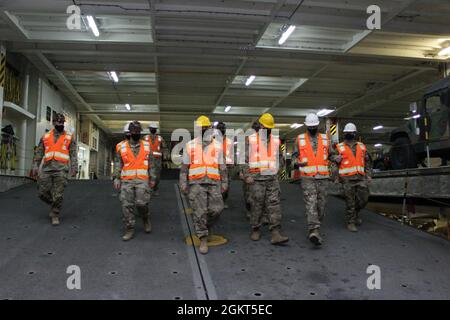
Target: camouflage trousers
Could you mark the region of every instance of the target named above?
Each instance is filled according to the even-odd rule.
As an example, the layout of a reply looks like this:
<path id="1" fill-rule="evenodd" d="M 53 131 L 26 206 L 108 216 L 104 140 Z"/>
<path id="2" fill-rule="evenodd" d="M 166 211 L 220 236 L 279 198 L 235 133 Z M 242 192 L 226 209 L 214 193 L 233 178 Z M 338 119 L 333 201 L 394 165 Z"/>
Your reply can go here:
<path id="1" fill-rule="evenodd" d="M 347 180 L 342 182 L 343 191 L 346 204 L 346 217 L 347 223 L 355 223 L 359 216 L 359 211 L 365 207 L 368 201 L 370 195 L 368 186 L 366 181 L 362 180 Z"/>
<path id="2" fill-rule="evenodd" d="M 162 158 L 160 157 L 155 159 L 153 164 L 155 168 L 156 179 L 155 180 L 155 187 L 152 189 L 154 190 L 158 190 L 158 188 L 160 181 L 162 166 Z"/>
<path id="3" fill-rule="evenodd" d="M 267 214 L 269 223 L 269 229 L 272 230 L 281 227 L 281 211 L 280 196 L 281 192 L 279 182 L 277 178 L 265 180 L 255 180 L 253 184 L 249 184 L 248 187 L 249 196 L 251 207 L 250 218 L 250 222 L 253 228 L 260 228 L 262 224 L 262 219 L 265 213 Z"/>
<path id="4" fill-rule="evenodd" d="M 189 187 L 188 197 L 189 203 L 193 211 L 193 219 L 196 235 L 200 238 L 208 236 L 209 232 L 208 229 L 214 225 L 218 219 L 224 208 L 223 197 L 221 193 L 221 188 L 220 184 L 215 185 L 207 184 L 191 184 Z"/>
<path id="5" fill-rule="evenodd" d="M 132 180 L 126 181 L 122 180 L 120 192 L 120 199 L 122 203 L 123 221 L 127 229 L 134 228 L 135 224 L 136 209 L 138 214 L 142 216 L 143 219 L 149 219 L 149 204 L 151 196 L 150 189 L 147 181 L 141 180 Z"/>
<path id="6" fill-rule="evenodd" d="M 65 172 L 41 172 L 39 176 L 37 181 L 38 189 L 38 195 L 41 200 L 47 204 L 51 206 L 50 217 L 55 217 L 59 216 L 62 207 L 64 195 L 64 191 L 67 184 L 67 180 Z"/>
<path id="7" fill-rule="evenodd" d="M 308 230 L 312 230 L 320 228 L 320 226 L 325 214 L 325 209 L 327 194 L 328 183 L 329 183 L 328 179 L 321 179 L 307 178 L 301 177 L 301 184 L 303 191 L 307 220 L 308 226 Z"/>
<path id="8" fill-rule="evenodd" d="M 228 188 L 226 192 L 224 193 L 223 194 L 223 200 L 225 203 L 229 196 L 229 193 L 231 185 L 232 173 L 234 166 L 235 165 L 227 165 L 228 184 Z"/>

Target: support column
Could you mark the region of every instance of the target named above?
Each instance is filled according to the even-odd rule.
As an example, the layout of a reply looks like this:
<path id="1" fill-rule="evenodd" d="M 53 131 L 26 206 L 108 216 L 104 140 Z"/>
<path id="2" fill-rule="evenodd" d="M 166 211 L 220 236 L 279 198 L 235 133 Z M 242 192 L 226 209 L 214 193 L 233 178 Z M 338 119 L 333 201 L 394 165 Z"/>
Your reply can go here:
<path id="1" fill-rule="evenodd" d="M 326 121 L 326 128 L 331 140 L 332 144 L 339 143 L 339 127 L 337 118 L 327 118 Z"/>
<path id="2" fill-rule="evenodd" d="M 27 120 L 23 119 L 21 122 L 20 131 L 20 146 L 18 154 L 19 157 L 18 170 L 19 175 L 23 175 L 23 176 L 27 175 L 25 166 L 26 154 L 27 138 L 26 140 L 27 134 Z M 23 99 L 22 100 L 23 108 L 28 112 L 29 90 L 29 83 L 30 77 L 27 71 L 24 77 L 22 91 L 22 95 Z"/>
<path id="3" fill-rule="evenodd" d="M 4 89 L 6 77 L 6 50 L 3 44 L 1 42 L 0 44 L 0 128 L 2 128 L 3 113 L 4 93 Z"/>

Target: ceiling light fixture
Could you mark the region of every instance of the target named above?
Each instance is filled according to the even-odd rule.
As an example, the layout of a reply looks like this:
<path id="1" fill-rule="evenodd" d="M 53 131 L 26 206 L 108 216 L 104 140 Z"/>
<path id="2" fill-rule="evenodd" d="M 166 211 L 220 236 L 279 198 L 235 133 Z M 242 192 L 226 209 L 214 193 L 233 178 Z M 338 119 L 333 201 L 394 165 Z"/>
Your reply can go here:
<path id="1" fill-rule="evenodd" d="M 226 113 L 230 111 L 231 110 L 231 106 L 226 106 L 225 110 L 224 110 Z"/>
<path id="2" fill-rule="evenodd" d="M 89 15 L 85 18 L 89 21 L 88 22 L 89 27 L 93 33 L 95 37 L 99 37 L 100 33 L 95 21 L 95 19 L 94 17 Z"/>
<path id="3" fill-rule="evenodd" d="M 119 83 L 119 79 L 117 73 L 114 71 L 110 71 L 112 72 L 109 72 L 110 77 L 114 80 L 113 81 L 117 83 L 118 81 Z"/>
<path id="4" fill-rule="evenodd" d="M 383 125 L 380 125 L 373 127 L 373 130 L 379 130 L 383 128 Z"/>
<path id="5" fill-rule="evenodd" d="M 125 104 L 126 109 L 129 111 L 131 110 L 131 108 L 130 104 Z"/>
<path id="6" fill-rule="evenodd" d="M 382 144 L 380 143 L 378 143 L 373 146 L 377 148 L 383 147 L 382 146 Z"/>
<path id="7" fill-rule="evenodd" d="M 294 25 L 290 25 L 282 34 L 278 42 L 279 45 L 285 44 L 283 43 L 288 39 L 295 29 L 297 27 Z"/>
<path id="8" fill-rule="evenodd" d="M 304 124 L 295 123 L 290 126 L 292 129 L 296 129 L 302 127 L 303 125 Z"/>
<path id="9" fill-rule="evenodd" d="M 214 121 L 213 126 L 215 127 L 220 123 L 218 121 Z"/>
<path id="10" fill-rule="evenodd" d="M 438 54 L 438 56 L 445 56 L 450 55 L 450 45 L 449 47 L 442 49 Z"/>
<path id="11" fill-rule="evenodd" d="M 334 111 L 333 109 L 322 109 L 317 112 L 317 116 L 322 117 L 326 116 Z"/>
<path id="12" fill-rule="evenodd" d="M 252 75 L 249 77 L 248 78 L 245 83 L 246 86 L 248 86 L 254 81 L 256 77 L 253 75 Z"/>

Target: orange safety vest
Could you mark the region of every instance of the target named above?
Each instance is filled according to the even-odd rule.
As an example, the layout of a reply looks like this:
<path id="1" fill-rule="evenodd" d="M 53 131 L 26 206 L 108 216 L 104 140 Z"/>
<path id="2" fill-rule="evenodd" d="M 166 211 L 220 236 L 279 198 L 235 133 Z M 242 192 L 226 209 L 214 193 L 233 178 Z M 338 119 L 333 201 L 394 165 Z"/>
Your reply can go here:
<path id="1" fill-rule="evenodd" d="M 364 144 L 360 142 L 357 142 L 356 149 L 356 157 L 353 153 L 350 147 L 346 143 L 341 143 L 337 144 L 337 149 L 339 153 L 343 158 L 340 164 L 339 171 L 339 176 L 352 176 L 358 174 L 365 175 L 365 162 L 366 148 Z"/>
<path id="2" fill-rule="evenodd" d="M 329 142 L 328 138 L 326 134 L 319 134 L 318 139 L 318 144 L 317 149 L 315 155 L 310 140 L 309 135 L 304 133 L 299 135 L 297 139 L 299 153 L 298 158 L 298 163 L 305 162 L 308 164 L 307 165 L 299 168 L 300 174 L 302 176 L 314 176 L 318 174 L 327 176 L 329 175 L 328 160 L 329 151 L 328 150 L 329 146 Z"/>
<path id="3" fill-rule="evenodd" d="M 69 150 L 72 139 L 72 135 L 64 131 L 55 143 L 54 138 L 54 130 L 52 130 L 45 134 L 43 138 L 43 142 L 45 150 L 44 158 L 44 162 L 47 162 L 53 160 L 67 164 L 70 159 Z"/>
<path id="4" fill-rule="evenodd" d="M 233 140 L 229 139 L 225 137 L 223 143 L 223 147 L 225 160 L 226 164 L 234 164 L 234 144 Z"/>
<path id="5" fill-rule="evenodd" d="M 152 153 L 152 154 L 155 158 L 159 158 L 162 156 L 161 147 L 161 143 L 162 139 L 160 135 L 157 135 L 157 138 L 153 143 L 150 135 L 146 135 L 145 138 L 146 141 L 149 142 Z"/>
<path id="6" fill-rule="evenodd" d="M 270 142 L 268 148 L 260 140 L 259 133 L 255 133 L 249 136 L 249 173 L 260 173 L 266 175 L 277 175 L 279 166 L 278 163 L 279 147 L 282 141 L 272 136 L 270 138 Z"/>
<path id="7" fill-rule="evenodd" d="M 216 180 L 220 180 L 219 163 L 219 157 L 221 153 L 221 148 L 220 144 L 214 139 L 203 151 L 203 147 L 198 138 L 193 140 L 192 140 L 187 143 L 186 150 L 190 158 L 189 170 L 188 175 L 190 180 L 198 180 L 206 176 L 211 179 Z"/>
<path id="8" fill-rule="evenodd" d="M 149 164 L 148 160 L 150 153 L 150 147 L 148 141 L 140 141 L 140 149 L 136 158 L 130 146 L 129 141 L 122 141 L 115 147 L 119 150 L 123 163 L 123 167 L 121 173 L 121 180 L 132 180 L 136 179 L 143 180 L 148 180 L 149 178 L 148 169 L 149 171 Z"/>

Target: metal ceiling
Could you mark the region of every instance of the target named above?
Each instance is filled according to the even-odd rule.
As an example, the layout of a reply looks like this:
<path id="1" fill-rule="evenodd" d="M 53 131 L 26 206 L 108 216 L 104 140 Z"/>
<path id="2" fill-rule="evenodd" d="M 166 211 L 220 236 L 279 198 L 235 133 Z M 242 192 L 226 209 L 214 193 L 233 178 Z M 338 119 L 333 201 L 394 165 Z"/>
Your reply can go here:
<path id="1" fill-rule="evenodd" d="M 119 133 L 125 121 L 136 119 L 160 122 L 161 132 L 166 135 L 176 128 L 192 128 L 193 121 L 201 112 L 222 120 L 233 128 L 245 128 L 261 113 L 269 111 L 275 115 L 283 135 L 292 136 L 302 129 L 292 130 L 289 125 L 302 122 L 307 112 L 324 108 L 336 109 L 335 116 L 354 119 L 368 140 L 377 141 L 383 134 L 370 129 L 382 120 L 384 127 L 396 126 L 402 123 L 411 102 L 419 97 L 426 87 L 439 77 L 439 65 L 446 57 L 438 57 L 437 53 L 450 39 L 450 6 L 448 0 L 390 0 L 376 1 L 382 10 L 382 29 L 372 31 L 366 29 L 367 8 L 373 1 L 363 0 L 186 0 L 120 0 L 116 1 L 96 0 L 27 0 L 0 1 L 0 40 L 7 41 L 7 50 L 25 55 L 75 103 L 80 113 L 88 115 L 109 133 Z M 101 35 L 97 38 L 82 24 L 81 30 L 67 30 L 67 6 L 79 4 L 83 15 L 95 16 Z M 280 30 L 286 23 L 298 26 L 286 43 L 278 45 Z M 114 84 L 107 71 L 118 71 L 120 81 Z M 249 75 L 257 76 L 252 84 L 246 87 L 245 82 Z M 131 104 L 132 111 L 125 110 L 125 103 Z M 226 106 L 232 107 L 228 113 L 223 112 Z"/>

